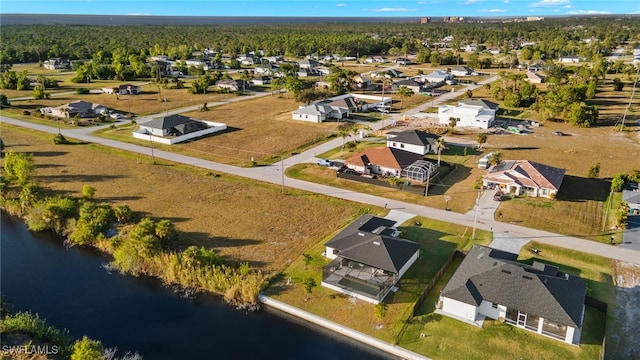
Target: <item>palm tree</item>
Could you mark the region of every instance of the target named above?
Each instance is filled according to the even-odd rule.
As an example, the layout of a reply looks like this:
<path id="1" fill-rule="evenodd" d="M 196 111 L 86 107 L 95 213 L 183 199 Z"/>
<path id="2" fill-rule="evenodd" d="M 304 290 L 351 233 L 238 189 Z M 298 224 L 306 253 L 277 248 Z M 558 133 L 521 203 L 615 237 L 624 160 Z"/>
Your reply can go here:
<path id="1" fill-rule="evenodd" d="M 438 166 L 440 166 L 441 160 L 441 154 L 442 150 L 447 149 L 445 142 L 445 138 L 443 137 L 441 137 L 437 139 L 434 144 L 434 151 L 437 153 L 438 157 Z"/>
<path id="2" fill-rule="evenodd" d="M 498 152 L 493 152 L 489 160 L 490 163 L 494 165 L 497 165 L 501 163 L 502 161 L 502 157 L 503 157 L 502 153 Z"/>
<path id="3" fill-rule="evenodd" d="M 409 97 L 413 95 L 414 95 L 414 91 L 411 89 L 405 86 L 401 86 L 396 92 L 401 98 L 401 108 L 403 108 L 403 105 L 404 97 Z"/>
<path id="4" fill-rule="evenodd" d="M 485 133 L 478 133 L 476 137 L 476 139 L 479 145 L 479 146 L 477 147 L 482 148 L 482 145 L 487 142 L 487 134 Z"/>

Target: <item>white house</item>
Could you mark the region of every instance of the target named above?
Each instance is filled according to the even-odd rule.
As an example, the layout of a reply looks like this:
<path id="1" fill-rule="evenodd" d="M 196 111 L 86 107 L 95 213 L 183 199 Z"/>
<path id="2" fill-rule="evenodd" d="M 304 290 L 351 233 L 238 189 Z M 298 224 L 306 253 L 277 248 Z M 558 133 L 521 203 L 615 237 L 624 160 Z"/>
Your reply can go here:
<path id="1" fill-rule="evenodd" d="M 317 103 L 306 106 L 302 106 L 298 109 L 292 112 L 292 120 L 300 120 L 309 122 L 320 123 L 330 119 L 334 119 L 339 115 L 334 113 L 334 110 L 329 106 L 325 104 L 320 103 Z"/>
<path id="2" fill-rule="evenodd" d="M 118 95 L 126 94 L 138 95 L 141 91 L 141 87 L 136 85 L 127 84 L 123 84 L 115 87 L 106 87 L 102 88 L 102 91 L 107 94 L 120 94 Z"/>
<path id="3" fill-rule="evenodd" d="M 386 296 L 418 258 L 420 248 L 418 243 L 396 237 L 400 234 L 394 227 L 395 221 L 368 215 L 364 215 L 353 223 L 325 244 L 326 248 L 324 255 L 328 258 L 333 259 L 331 263 L 323 268 L 322 286 L 374 304 L 382 302 Z"/>
<path id="4" fill-rule="evenodd" d="M 487 129 L 492 126 L 495 119 L 496 109 L 489 109 L 479 105 L 473 105 L 460 103 L 456 106 L 448 105 L 439 106 L 438 111 L 439 124 L 450 125 L 450 118 L 455 118 L 457 121 L 456 126 L 467 127 L 473 127 L 481 129 Z"/>
<path id="5" fill-rule="evenodd" d="M 473 69 L 466 66 L 454 66 L 456 67 L 452 67 L 450 73 L 455 76 L 458 76 L 462 77 L 472 75 L 477 75 L 477 74 Z"/>
<path id="6" fill-rule="evenodd" d="M 442 291 L 439 300 L 437 313 L 480 327 L 484 319 L 489 318 L 570 344 L 579 345 L 584 320 L 585 308 L 586 285 L 581 278 L 559 271 L 557 267 L 534 261 L 532 266 L 517 262 L 518 255 L 475 244 Z"/>
<path id="7" fill-rule="evenodd" d="M 508 160 L 500 163 L 489 168 L 488 173 L 482 177 L 483 185 L 488 188 L 500 188 L 506 193 L 517 195 L 525 195 L 533 197 L 540 197 L 553 198 L 557 193 L 563 181 L 565 170 L 542 164 L 526 160 Z"/>
<path id="8" fill-rule="evenodd" d="M 46 69 L 51 70 L 63 69 L 67 69 L 71 68 L 71 64 L 69 60 L 65 58 L 52 58 L 54 59 L 49 59 L 44 61 L 42 66 Z"/>
<path id="9" fill-rule="evenodd" d="M 479 45 L 471 43 L 473 44 L 469 44 L 464 47 L 464 51 L 467 52 L 474 52 L 478 51 L 478 46 Z"/>
<path id="10" fill-rule="evenodd" d="M 580 62 L 580 58 L 577 56 L 563 56 L 559 59 L 561 63 L 578 63 Z"/>
<path id="11" fill-rule="evenodd" d="M 409 131 L 397 132 L 391 131 L 387 133 L 387 139 L 386 143 L 387 147 L 402 150 L 421 155 L 425 155 L 434 151 L 434 144 L 440 137 L 440 136 L 420 130 L 407 130 Z"/>
<path id="12" fill-rule="evenodd" d="M 424 81 L 436 86 L 444 84 L 447 80 L 451 80 L 454 78 L 453 75 L 442 70 L 437 70 L 425 75 L 420 75 L 420 78 Z"/>

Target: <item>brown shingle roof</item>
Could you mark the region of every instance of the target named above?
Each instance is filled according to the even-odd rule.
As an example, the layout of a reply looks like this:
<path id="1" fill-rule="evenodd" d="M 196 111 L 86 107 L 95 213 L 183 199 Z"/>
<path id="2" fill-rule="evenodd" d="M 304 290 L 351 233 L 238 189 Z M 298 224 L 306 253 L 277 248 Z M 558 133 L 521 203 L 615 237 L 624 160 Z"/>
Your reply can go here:
<path id="1" fill-rule="evenodd" d="M 346 164 L 361 166 L 372 164 L 392 169 L 401 170 L 423 157 L 421 155 L 412 153 L 406 151 L 384 147 L 378 148 L 368 148 L 362 153 L 357 153 L 347 160 Z"/>

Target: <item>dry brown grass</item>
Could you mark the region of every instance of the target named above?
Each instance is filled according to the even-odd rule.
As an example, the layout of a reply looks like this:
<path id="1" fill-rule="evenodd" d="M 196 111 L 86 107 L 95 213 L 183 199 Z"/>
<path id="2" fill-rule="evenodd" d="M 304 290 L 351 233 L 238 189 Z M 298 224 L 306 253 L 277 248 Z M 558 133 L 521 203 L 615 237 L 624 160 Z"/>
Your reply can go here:
<path id="1" fill-rule="evenodd" d="M 37 181 L 54 192 L 79 196 L 83 184 L 89 184 L 96 188 L 97 200 L 115 204 L 127 203 L 134 210 L 154 217 L 171 219 L 182 233 L 184 243 L 213 247 L 227 260 L 248 261 L 255 267 L 268 271 L 279 271 L 308 248 L 341 226 L 362 209 L 361 205 L 288 189 L 288 195 L 281 195 L 280 187 L 223 174 L 219 176 L 207 175 L 198 169 L 169 163 L 150 165 L 150 158 L 105 148 L 97 145 L 79 145 L 57 146 L 52 144 L 50 135 L 44 135 L 2 124 L 2 138 L 8 150 L 34 153 L 37 166 Z"/>
<path id="2" fill-rule="evenodd" d="M 267 96 L 247 101 L 235 102 L 212 108 L 206 112 L 191 112 L 184 115 L 199 119 L 226 123 L 230 130 L 226 132 L 192 142 L 176 145 L 176 149 L 190 153 L 197 157 L 207 158 L 212 157 L 218 161 L 234 165 L 246 165 L 252 157 L 259 163 L 267 161 L 278 154 L 284 154 L 288 156 L 290 152 L 321 140 L 337 129 L 338 123 L 324 123 L 318 124 L 292 120 L 291 112 L 297 108 L 298 103 L 286 96 L 281 97 L 277 96 Z"/>

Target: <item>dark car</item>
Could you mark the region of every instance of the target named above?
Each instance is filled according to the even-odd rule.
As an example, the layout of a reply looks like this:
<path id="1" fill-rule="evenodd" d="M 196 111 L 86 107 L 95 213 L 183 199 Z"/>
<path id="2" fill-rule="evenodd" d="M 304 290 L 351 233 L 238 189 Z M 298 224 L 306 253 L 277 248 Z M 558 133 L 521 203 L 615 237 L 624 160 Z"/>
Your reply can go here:
<path id="1" fill-rule="evenodd" d="M 494 194 L 493 199 L 495 201 L 502 201 L 504 196 L 504 194 L 500 191 L 499 191 Z"/>
<path id="2" fill-rule="evenodd" d="M 562 132 L 558 131 L 554 131 L 553 133 L 552 131 L 552 135 L 558 136 L 562 136 L 566 135 Z"/>

